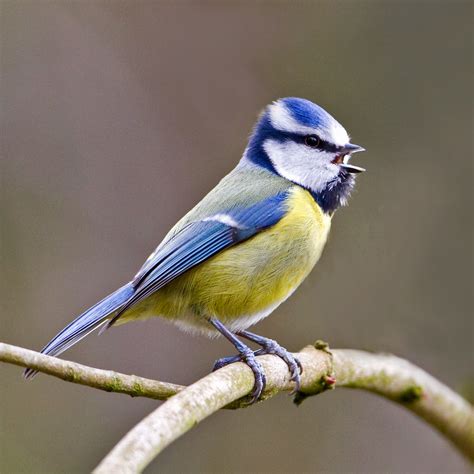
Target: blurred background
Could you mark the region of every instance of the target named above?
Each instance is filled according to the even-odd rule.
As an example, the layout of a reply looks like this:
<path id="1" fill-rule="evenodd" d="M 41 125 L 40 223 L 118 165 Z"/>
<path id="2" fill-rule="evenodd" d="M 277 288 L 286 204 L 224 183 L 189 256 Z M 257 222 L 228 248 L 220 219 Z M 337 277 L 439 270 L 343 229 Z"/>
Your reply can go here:
<path id="1" fill-rule="evenodd" d="M 38 350 L 73 317 L 130 278 L 170 227 L 238 162 L 258 112 L 271 100 L 288 95 L 308 98 L 327 108 L 368 151 L 356 160 L 369 171 L 360 177 L 349 206 L 335 215 L 331 237 L 319 265 L 295 295 L 255 329 L 295 351 L 319 338 L 334 346 L 391 352 L 409 359 L 461 392 L 472 375 L 472 2 L 321 1 L 307 2 L 210 2 L 1 1 L 2 185 L 1 189 L 2 281 L 0 340 Z M 341 389 L 309 400 L 297 409 L 285 395 L 247 410 L 218 413 L 167 449 L 148 469 L 148 473 L 221 472 L 469 472 L 470 467 L 441 436 L 400 407 L 366 393 Z M 156 407 L 158 402 L 105 393 L 42 376 L 26 384 L 18 367 L 1 365 L 1 471 L 7 473 L 88 473 L 133 425 Z M 192 337 L 158 319 L 116 328 L 99 337 L 91 336 L 67 353 L 68 360 L 187 385 L 209 372 L 215 359 L 234 352 L 226 341 Z"/>

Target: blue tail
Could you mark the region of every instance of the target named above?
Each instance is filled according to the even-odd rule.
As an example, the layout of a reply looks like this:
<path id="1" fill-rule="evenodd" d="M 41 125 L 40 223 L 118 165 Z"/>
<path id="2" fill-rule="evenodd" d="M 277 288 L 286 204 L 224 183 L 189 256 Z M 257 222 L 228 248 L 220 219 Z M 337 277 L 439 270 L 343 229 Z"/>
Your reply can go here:
<path id="1" fill-rule="evenodd" d="M 113 314 L 122 307 L 127 300 L 133 295 L 134 289 L 131 283 L 127 283 L 116 291 L 99 302 L 86 311 L 74 320 L 60 332 L 42 349 L 41 353 L 54 356 L 60 354 L 72 346 L 108 320 L 109 316 Z M 25 378 L 31 378 L 38 372 L 33 369 L 25 369 L 24 374 Z"/>

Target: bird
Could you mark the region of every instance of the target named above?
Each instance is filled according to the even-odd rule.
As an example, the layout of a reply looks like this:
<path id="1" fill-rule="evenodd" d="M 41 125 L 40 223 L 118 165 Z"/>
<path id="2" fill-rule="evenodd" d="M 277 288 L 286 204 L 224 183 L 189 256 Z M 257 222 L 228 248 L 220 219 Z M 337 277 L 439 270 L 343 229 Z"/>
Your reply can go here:
<path id="1" fill-rule="evenodd" d="M 253 371 L 254 381 L 250 403 L 258 401 L 266 385 L 265 373 L 256 356 L 271 353 L 286 362 L 295 392 L 300 389 L 302 366 L 296 357 L 274 340 L 248 331 L 250 327 L 269 315 L 296 290 L 317 263 L 326 243 L 335 211 L 346 204 L 355 184 L 355 176 L 366 170 L 349 162 L 353 153 L 365 151 L 361 146 L 352 143 L 344 127 L 324 109 L 310 100 L 294 97 L 286 97 L 274 101 L 263 109 L 254 127 L 240 161 L 207 195 L 172 228 L 130 281 L 81 314 L 62 330 L 42 349 L 41 353 L 53 356 L 59 355 L 93 331 L 136 320 L 157 317 L 165 318 L 186 331 L 214 337 L 221 335 L 235 347 L 237 355 L 219 359 L 214 365 L 214 370 L 237 361 L 243 362 Z M 26 369 L 24 375 L 29 379 L 36 374 L 35 369 Z M 259 346 L 259 350 L 252 350 L 243 340 L 252 342 Z"/>

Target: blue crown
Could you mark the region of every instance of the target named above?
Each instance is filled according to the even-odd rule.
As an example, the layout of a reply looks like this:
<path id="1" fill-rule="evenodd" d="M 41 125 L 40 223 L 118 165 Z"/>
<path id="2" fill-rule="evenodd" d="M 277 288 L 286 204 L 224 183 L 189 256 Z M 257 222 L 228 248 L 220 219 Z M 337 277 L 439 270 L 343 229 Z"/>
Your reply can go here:
<path id="1" fill-rule="evenodd" d="M 336 121 L 332 116 L 321 107 L 310 101 L 305 99 L 293 97 L 289 97 L 287 98 L 281 99 L 277 102 L 284 104 L 285 108 L 289 111 L 291 115 L 297 122 L 303 126 L 314 128 L 319 128 L 321 127 L 326 128 Z"/>

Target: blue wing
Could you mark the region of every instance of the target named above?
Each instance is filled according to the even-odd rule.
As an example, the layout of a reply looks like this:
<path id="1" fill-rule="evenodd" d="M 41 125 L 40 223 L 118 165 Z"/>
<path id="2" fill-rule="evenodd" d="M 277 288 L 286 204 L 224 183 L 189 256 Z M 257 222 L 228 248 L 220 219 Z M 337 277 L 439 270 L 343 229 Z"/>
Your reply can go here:
<path id="1" fill-rule="evenodd" d="M 107 327 L 111 326 L 128 308 L 147 297 L 161 288 L 183 273 L 221 251 L 247 239 L 259 232 L 274 225 L 282 218 L 286 211 L 285 203 L 288 193 L 284 192 L 266 199 L 254 205 L 244 208 L 237 208 L 208 217 L 202 220 L 190 223 L 162 246 L 149 258 L 132 282 L 135 292 L 108 323 Z"/>

